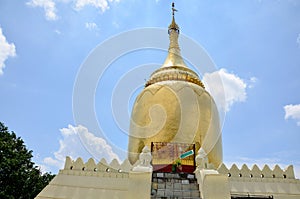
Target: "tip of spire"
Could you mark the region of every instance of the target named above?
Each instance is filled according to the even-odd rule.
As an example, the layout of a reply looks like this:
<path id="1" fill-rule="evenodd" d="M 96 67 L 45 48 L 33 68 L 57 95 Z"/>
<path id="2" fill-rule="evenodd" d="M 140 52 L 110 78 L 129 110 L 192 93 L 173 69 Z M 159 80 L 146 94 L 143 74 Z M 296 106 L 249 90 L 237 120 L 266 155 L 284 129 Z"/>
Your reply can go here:
<path id="1" fill-rule="evenodd" d="M 174 17 L 174 13 L 179 10 L 175 9 L 175 3 L 173 1 L 172 6 L 172 14 Z"/>
<path id="2" fill-rule="evenodd" d="M 169 28 L 169 32 L 170 30 L 174 30 L 179 33 L 179 26 L 176 24 L 174 14 L 175 16 L 175 12 L 179 11 L 176 9 L 175 8 L 175 4 L 173 1 L 172 6 L 172 21 L 168 28 Z"/>

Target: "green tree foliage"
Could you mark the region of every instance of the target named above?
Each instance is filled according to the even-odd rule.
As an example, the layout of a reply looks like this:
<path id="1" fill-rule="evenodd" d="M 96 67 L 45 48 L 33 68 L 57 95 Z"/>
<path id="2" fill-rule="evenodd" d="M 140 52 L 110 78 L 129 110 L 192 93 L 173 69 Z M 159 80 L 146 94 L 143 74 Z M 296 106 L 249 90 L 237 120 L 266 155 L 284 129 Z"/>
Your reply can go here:
<path id="1" fill-rule="evenodd" d="M 51 180 L 55 176 L 49 173 L 46 173 L 42 175 L 38 167 L 33 164 L 35 163 L 31 161 L 32 155 L 32 151 L 27 149 L 24 143 L 24 141 L 13 132 L 9 132 L 8 128 L 4 124 L 0 122 L 0 199 L 27 199 L 34 198 Z"/>

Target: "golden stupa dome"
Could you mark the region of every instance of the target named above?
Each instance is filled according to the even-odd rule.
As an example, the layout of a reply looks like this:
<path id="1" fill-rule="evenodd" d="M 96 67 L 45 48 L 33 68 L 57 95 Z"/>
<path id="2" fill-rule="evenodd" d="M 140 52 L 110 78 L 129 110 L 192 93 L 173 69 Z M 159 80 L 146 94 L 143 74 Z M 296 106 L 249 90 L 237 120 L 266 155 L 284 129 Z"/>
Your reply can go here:
<path id="1" fill-rule="evenodd" d="M 168 30 L 170 41 L 167 58 L 162 66 L 152 73 L 143 90 L 137 97 L 132 110 L 129 133 L 128 156 L 129 161 L 133 164 L 138 160 L 138 157 L 144 146 L 151 148 L 151 142 L 179 143 L 194 144 L 196 153 L 201 147 L 208 155 L 209 162 L 218 167 L 222 162 L 222 144 L 220 132 L 220 125 L 217 107 L 213 99 L 206 90 L 198 75 L 186 65 L 180 53 L 180 49 L 178 44 L 179 28 L 174 19 L 174 9 L 173 11 L 173 18 Z"/>

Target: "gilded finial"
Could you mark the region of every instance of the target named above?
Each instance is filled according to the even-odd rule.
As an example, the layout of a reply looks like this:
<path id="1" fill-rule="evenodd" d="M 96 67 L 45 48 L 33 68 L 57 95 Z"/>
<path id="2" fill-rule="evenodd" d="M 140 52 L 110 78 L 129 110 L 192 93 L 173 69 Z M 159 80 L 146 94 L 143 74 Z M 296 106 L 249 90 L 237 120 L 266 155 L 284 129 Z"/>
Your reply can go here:
<path id="1" fill-rule="evenodd" d="M 172 29 L 179 33 L 179 26 L 176 24 L 174 14 L 175 16 L 175 12 L 179 11 L 176 9 L 175 10 L 175 5 L 173 1 L 172 6 L 172 21 L 170 25 L 169 26 L 169 33 L 171 29 Z"/>
<path id="2" fill-rule="evenodd" d="M 174 13 L 179 10 L 175 9 L 175 3 L 173 1 L 172 6 L 172 14 L 174 17 Z"/>
<path id="3" fill-rule="evenodd" d="M 192 83 L 200 86 L 203 88 L 205 88 L 203 84 L 196 73 L 190 69 L 188 67 L 185 63 L 183 58 L 182 58 L 178 41 L 179 33 L 179 26 L 176 24 L 174 14 L 177 10 L 173 7 L 175 7 L 173 2 L 172 5 L 172 21 L 168 28 L 168 31 L 170 42 L 168 50 L 168 54 L 163 65 L 162 64 L 161 68 L 156 71 L 152 74 L 150 79 L 145 83 L 145 87 L 146 87 L 159 82 L 170 81 L 182 81 Z"/>

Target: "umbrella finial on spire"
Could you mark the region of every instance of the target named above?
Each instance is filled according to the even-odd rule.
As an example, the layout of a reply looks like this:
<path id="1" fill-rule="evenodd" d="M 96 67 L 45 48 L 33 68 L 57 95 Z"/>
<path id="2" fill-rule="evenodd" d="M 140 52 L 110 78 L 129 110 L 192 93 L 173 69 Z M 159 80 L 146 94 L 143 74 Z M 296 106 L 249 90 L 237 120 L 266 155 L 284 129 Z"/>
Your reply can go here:
<path id="1" fill-rule="evenodd" d="M 179 10 L 175 9 L 175 3 L 173 1 L 172 6 L 172 14 L 174 17 L 174 13 Z"/>

